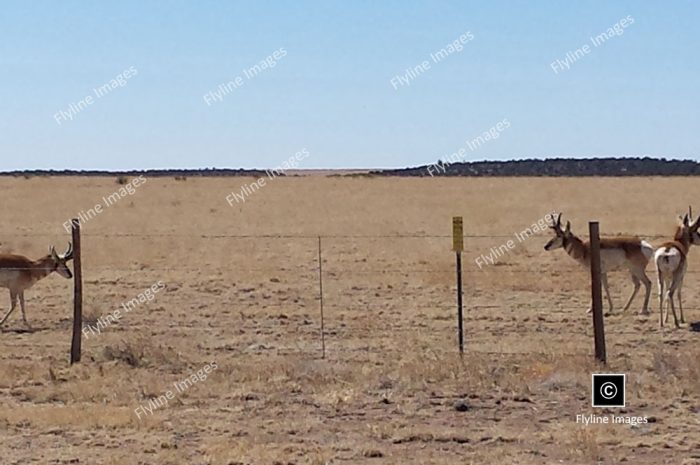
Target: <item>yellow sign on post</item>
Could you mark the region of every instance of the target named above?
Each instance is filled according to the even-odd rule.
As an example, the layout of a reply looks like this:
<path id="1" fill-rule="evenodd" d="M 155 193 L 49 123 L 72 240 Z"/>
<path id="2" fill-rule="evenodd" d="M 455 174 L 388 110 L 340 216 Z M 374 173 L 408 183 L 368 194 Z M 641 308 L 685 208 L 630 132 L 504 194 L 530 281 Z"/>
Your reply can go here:
<path id="1" fill-rule="evenodd" d="M 459 217 L 453 217 L 453 251 L 458 252 L 463 252 L 463 220 L 461 216 Z"/>

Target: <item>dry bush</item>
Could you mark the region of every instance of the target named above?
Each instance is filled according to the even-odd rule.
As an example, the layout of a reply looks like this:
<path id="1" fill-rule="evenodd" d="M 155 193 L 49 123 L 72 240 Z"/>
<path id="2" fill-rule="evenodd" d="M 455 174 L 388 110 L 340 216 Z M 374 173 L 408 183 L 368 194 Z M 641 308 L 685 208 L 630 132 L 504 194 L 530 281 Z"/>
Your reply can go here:
<path id="1" fill-rule="evenodd" d="M 95 328 L 97 326 L 99 318 L 102 317 L 102 313 L 95 303 L 97 298 L 91 298 L 89 299 L 85 299 L 83 307 L 82 320 L 83 326 L 89 325 Z"/>
<path id="2" fill-rule="evenodd" d="M 184 358 L 182 354 L 171 348 L 152 342 L 152 340 L 144 337 L 133 337 L 129 339 L 123 339 L 116 344 L 110 345 L 106 345 L 103 349 L 103 356 L 104 360 L 109 361 L 115 360 L 126 364 L 134 368 L 156 368 L 174 373 L 180 373 L 187 366 L 187 362 Z"/>

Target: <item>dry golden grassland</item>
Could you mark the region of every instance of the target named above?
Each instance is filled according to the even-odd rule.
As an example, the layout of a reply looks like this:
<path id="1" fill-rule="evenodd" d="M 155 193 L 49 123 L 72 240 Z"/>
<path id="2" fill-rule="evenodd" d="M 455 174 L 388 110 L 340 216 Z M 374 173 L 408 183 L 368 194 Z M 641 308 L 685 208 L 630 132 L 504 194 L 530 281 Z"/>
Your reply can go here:
<path id="1" fill-rule="evenodd" d="M 697 200 L 697 179 L 418 179 L 306 176 L 272 180 L 242 203 L 229 207 L 224 197 L 252 179 L 152 179 L 84 225 L 83 250 L 86 324 L 94 325 L 159 282 L 163 287 L 100 331 L 83 338 L 83 363 L 68 365 L 72 311 L 72 282 L 53 274 L 27 293 L 28 318 L 36 330 L 26 332 L 17 310 L 0 334 L 0 463 L 5 464 L 427 464 L 479 464 L 620 463 L 700 463 L 700 335 L 688 328 L 659 330 L 656 286 L 652 294 L 653 314 L 648 318 L 620 311 L 633 286 L 623 272 L 610 277 L 616 310 L 605 318 L 610 367 L 603 368 L 593 363 L 588 274 L 561 250 L 544 252 L 548 231 L 525 240 L 490 266 L 477 267 L 474 260 L 554 210 L 563 211 L 576 233 L 586 233 L 588 220 L 599 219 L 603 234 L 640 233 L 656 244 L 673 231 L 676 215 Z M 51 243 L 63 250 L 69 238 L 61 224 L 121 187 L 113 178 L 0 178 L 0 251 L 39 257 Z M 627 409 L 609 412 L 649 417 L 643 425 L 577 425 L 576 414 L 603 413 L 590 406 L 590 373 L 598 371 L 627 372 Z M 452 215 L 464 216 L 466 238 L 464 258 L 466 353 L 461 359 L 456 351 L 454 258 L 450 236 Z M 688 321 L 700 321 L 700 251 L 692 251 L 683 293 Z M 327 358 L 321 359 L 317 249 L 317 235 L 322 235 Z M 459 400 L 467 402 L 465 412 L 454 408 Z M 3 289 L 2 308 L 10 308 Z M 639 296 L 631 310 L 642 307 Z"/>

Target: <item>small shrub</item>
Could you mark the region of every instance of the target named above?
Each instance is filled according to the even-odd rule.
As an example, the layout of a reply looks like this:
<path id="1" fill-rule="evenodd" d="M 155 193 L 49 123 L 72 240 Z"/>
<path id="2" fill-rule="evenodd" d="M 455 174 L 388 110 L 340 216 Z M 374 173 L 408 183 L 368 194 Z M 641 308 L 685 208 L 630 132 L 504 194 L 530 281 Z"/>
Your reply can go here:
<path id="1" fill-rule="evenodd" d="M 95 327 L 97 326 L 100 315 L 99 311 L 93 307 L 88 307 L 87 311 L 83 311 L 82 320 L 83 326 L 89 325 Z"/>
<path id="2" fill-rule="evenodd" d="M 118 361 L 135 368 L 153 367 L 156 366 L 163 370 L 175 373 L 180 373 L 188 366 L 188 362 L 184 358 L 181 353 L 176 351 L 171 347 L 153 344 L 150 338 L 142 337 L 136 337 L 129 340 L 122 340 L 118 343 L 114 345 L 108 345 L 104 347 L 103 352 L 104 359 L 108 361 Z"/>
<path id="3" fill-rule="evenodd" d="M 115 360 L 123 362 L 133 367 L 142 367 L 148 365 L 144 348 L 141 344 L 135 344 L 131 342 L 123 341 L 121 343 L 115 346 L 104 346 L 104 355 L 107 360 Z"/>

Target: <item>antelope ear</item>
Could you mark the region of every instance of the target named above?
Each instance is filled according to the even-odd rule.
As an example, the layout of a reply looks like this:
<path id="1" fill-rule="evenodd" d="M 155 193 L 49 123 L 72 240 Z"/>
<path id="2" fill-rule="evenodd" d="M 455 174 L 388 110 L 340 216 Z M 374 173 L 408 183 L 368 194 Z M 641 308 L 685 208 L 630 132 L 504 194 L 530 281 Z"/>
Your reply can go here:
<path id="1" fill-rule="evenodd" d="M 565 232 L 568 233 L 570 233 L 570 221 L 567 220 Z"/>
<path id="2" fill-rule="evenodd" d="M 689 226 L 688 224 L 689 229 L 694 230 L 699 226 L 700 222 L 700 217 L 699 217 L 694 220 L 693 220 L 691 216 L 689 219 Z"/>

